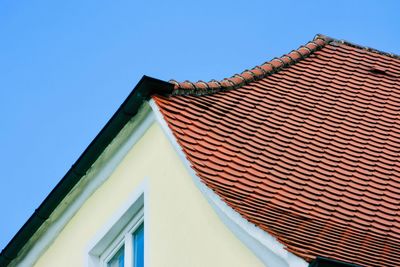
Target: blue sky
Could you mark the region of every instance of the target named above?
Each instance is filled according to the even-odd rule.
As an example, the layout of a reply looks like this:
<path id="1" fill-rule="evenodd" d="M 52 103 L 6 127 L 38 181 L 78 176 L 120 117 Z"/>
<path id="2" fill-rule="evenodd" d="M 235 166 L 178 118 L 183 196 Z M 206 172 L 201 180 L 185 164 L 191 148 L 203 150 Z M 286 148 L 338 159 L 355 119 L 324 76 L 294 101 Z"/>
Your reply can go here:
<path id="1" fill-rule="evenodd" d="M 0 0 L 0 112 L 1 116 L 0 145 L 1 149 L 0 158 L 1 175 L 0 180 L 0 249 L 4 247 L 75 161 L 144 74 L 165 80 L 199 80 L 222 79 L 288 52 L 309 41 L 318 33 L 393 53 L 400 54 L 400 1 L 232 1 L 204 0 L 195 2 L 183 1 L 109 1 L 102 0 L 72 1 L 24 1 Z"/>

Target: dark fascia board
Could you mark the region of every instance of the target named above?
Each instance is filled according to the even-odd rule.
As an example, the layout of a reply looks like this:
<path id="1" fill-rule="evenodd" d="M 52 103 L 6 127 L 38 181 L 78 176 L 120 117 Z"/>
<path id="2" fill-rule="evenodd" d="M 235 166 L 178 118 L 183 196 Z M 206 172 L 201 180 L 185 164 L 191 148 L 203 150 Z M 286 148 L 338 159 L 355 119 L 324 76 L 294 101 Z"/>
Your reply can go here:
<path id="1" fill-rule="evenodd" d="M 362 267 L 360 266 L 355 264 L 349 263 L 344 262 L 328 258 L 324 257 L 317 256 L 314 260 L 310 262 L 309 267 Z"/>
<path id="2" fill-rule="evenodd" d="M 23 247 L 47 219 L 70 191 L 80 180 L 105 149 L 130 119 L 136 115 L 140 107 L 144 101 L 149 99 L 152 94 L 170 94 L 173 89 L 173 84 L 147 76 L 143 76 L 127 98 L 95 138 L 89 145 L 61 180 L 50 193 L 35 211 L 27 221 L 1 252 L 0 257 L 0 267 L 7 266 L 18 254 Z"/>

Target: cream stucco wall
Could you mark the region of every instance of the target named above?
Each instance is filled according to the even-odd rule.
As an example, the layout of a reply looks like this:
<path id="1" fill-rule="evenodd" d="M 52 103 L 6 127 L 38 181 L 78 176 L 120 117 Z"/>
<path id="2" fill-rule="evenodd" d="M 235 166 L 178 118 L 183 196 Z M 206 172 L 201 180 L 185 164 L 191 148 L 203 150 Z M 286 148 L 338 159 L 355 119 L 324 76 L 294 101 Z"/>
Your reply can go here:
<path id="1" fill-rule="evenodd" d="M 147 266 L 156 267 L 197 267 L 222 267 L 263 266 L 259 259 L 230 232 L 216 214 L 205 198 L 196 186 L 158 124 L 154 122 L 144 135 L 133 147 L 108 179 L 94 192 L 67 224 L 51 245 L 41 256 L 36 263 L 37 267 L 87 266 L 88 255 L 87 251 L 90 244 L 119 209 L 123 207 L 137 187 L 146 180 L 148 190 L 146 194 L 146 216 Z"/>

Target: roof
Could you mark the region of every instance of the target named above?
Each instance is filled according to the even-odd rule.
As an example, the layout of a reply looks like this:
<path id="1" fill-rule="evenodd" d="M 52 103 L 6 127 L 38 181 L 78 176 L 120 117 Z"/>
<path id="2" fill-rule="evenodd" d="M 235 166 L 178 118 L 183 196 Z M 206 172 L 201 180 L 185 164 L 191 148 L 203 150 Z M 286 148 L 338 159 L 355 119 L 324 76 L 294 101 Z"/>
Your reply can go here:
<path id="1" fill-rule="evenodd" d="M 319 256 L 366 266 L 393 266 L 400 262 L 400 121 L 400 57 L 395 55 L 337 40 L 317 34 L 314 40 L 288 54 L 222 81 L 174 82 L 175 88 L 170 96 L 152 96 L 195 171 L 202 181 L 233 209 L 250 222 L 277 238 L 291 252 L 309 261 Z"/>

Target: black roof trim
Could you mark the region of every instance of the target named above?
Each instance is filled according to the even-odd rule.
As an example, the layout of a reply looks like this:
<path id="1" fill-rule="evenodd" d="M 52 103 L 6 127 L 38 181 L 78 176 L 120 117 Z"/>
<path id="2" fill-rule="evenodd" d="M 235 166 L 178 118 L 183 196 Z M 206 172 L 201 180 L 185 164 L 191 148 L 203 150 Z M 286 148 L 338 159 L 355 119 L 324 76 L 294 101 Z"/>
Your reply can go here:
<path id="1" fill-rule="evenodd" d="M 309 267 L 362 267 L 359 265 L 355 265 L 357 264 L 343 262 L 341 261 L 328 258 L 319 256 L 317 256 L 317 258 L 310 262 Z"/>
<path id="2" fill-rule="evenodd" d="M 0 267 L 7 266 L 11 261 L 17 257 L 19 252 L 34 234 L 49 217 L 56 208 L 70 191 L 80 180 L 114 138 L 132 117 L 136 115 L 143 102 L 148 99 L 154 94 L 169 94 L 172 92 L 174 85 L 170 83 L 147 76 L 143 76 L 135 87 L 120 107 L 72 166 L 69 170 L 17 233 L 0 253 Z"/>

